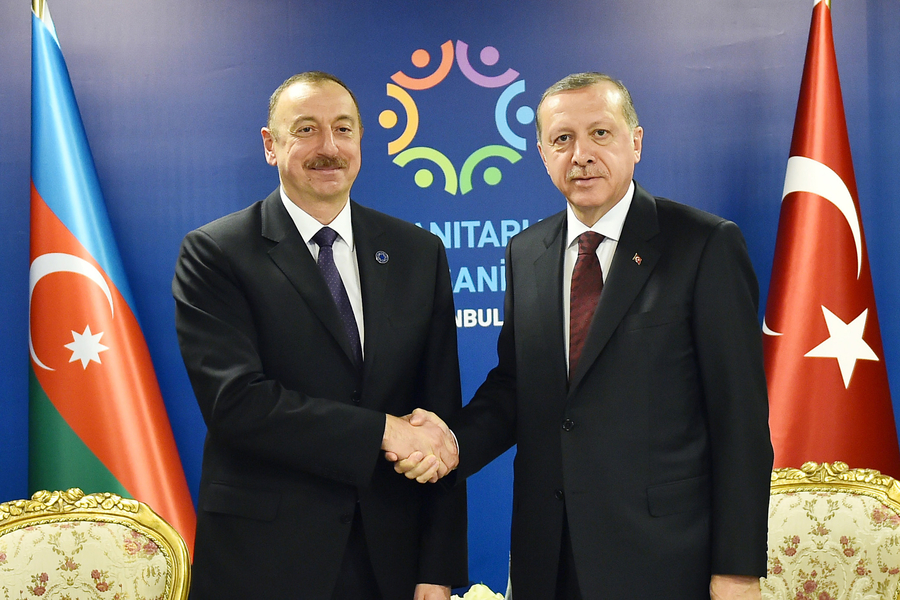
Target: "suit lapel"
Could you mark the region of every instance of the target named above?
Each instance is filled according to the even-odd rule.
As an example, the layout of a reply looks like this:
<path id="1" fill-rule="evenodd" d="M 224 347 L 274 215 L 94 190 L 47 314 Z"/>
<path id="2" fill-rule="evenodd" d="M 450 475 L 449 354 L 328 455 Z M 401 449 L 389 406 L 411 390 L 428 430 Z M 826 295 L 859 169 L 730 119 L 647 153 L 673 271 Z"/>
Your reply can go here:
<path id="1" fill-rule="evenodd" d="M 364 317 L 365 334 L 363 378 L 368 374 L 378 349 L 381 345 L 378 340 L 383 328 L 384 321 L 389 313 L 386 295 L 388 277 L 391 271 L 390 252 L 388 246 L 382 247 L 389 241 L 384 239 L 384 232 L 377 220 L 372 218 L 371 210 L 352 202 L 352 219 L 357 262 L 359 268 Z M 387 253 L 380 263 L 375 257 L 379 251 Z"/>
<path id="2" fill-rule="evenodd" d="M 578 386 L 586 372 L 598 357 L 652 272 L 660 256 L 659 242 L 653 239 L 659 231 L 655 200 L 636 183 L 634 197 L 625 220 L 622 232 L 591 327 L 575 372 L 570 382 L 570 395 Z"/>
<path id="3" fill-rule="evenodd" d="M 548 341 L 547 355 L 552 362 L 549 366 L 553 372 L 561 375 L 562 381 L 567 379 L 565 359 L 565 339 L 563 333 L 562 294 L 562 269 L 565 240 L 565 225 L 566 211 L 547 219 L 554 219 L 558 221 L 551 229 L 543 240 L 544 246 L 534 261 L 534 279 L 537 290 L 538 308 L 537 314 L 546 316 L 539 320 L 542 330 L 540 339 Z"/>
<path id="4" fill-rule="evenodd" d="M 337 308 L 318 267 L 282 202 L 280 193 L 277 189 L 262 204 L 262 236 L 276 243 L 268 252 L 271 258 L 314 313 L 338 343 L 352 364 L 353 354 Z"/>

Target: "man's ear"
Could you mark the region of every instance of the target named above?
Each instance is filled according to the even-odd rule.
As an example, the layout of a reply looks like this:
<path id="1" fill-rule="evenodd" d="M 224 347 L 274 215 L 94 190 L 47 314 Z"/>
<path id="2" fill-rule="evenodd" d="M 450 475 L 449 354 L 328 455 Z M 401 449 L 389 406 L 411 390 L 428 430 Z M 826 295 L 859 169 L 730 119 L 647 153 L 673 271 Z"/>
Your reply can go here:
<path id="1" fill-rule="evenodd" d="M 266 127 L 261 128 L 261 134 L 263 142 L 266 161 L 270 166 L 277 166 L 277 158 L 274 150 L 275 138 L 272 132 Z"/>
<path id="2" fill-rule="evenodd" d="M 643 127 L 637 126 L 633 132 L 633 140 L 634 148 L 635 164 L 640 163 L 642 146 L 643 131 Z"/>
<path id="3" fill-rule="evenodd" d="M 537 143 L 537 148 L 541 157 L 543 163 L 548 174 L 549 176 L 549 170 L 547 166 L 547 162 L 542 146 L 540 142 Z"/>

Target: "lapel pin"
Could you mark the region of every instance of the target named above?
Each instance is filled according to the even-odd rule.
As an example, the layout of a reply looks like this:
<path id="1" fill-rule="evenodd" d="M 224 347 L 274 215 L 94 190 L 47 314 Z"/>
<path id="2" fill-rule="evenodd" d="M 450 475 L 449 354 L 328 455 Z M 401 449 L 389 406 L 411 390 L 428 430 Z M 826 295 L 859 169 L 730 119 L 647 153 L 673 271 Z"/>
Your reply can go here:
<path id="1" fill-rule="evenodd" d="M 380 264 L 386 264 L 389 260 L 389 256 L 384 250 L 376 251 L 375 256 L 376 261 Z"/>
<path id="2" fill-rule="evenodd" d="M 637 265 L 641 265 L 642 261 L 642 259 L 636 252 L 632 259 Z"/>

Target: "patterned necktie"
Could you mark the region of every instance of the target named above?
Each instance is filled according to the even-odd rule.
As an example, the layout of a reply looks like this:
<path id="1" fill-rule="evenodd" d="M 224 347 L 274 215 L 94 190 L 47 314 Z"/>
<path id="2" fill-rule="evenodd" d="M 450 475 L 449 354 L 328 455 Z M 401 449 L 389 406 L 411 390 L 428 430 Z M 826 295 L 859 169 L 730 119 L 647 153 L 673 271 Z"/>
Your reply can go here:
<path id="1" fill-rule="evenodd" d="M 312 239 L 319 247 L 317 263 L 327 284 L 338 310 L 349 339 L 354 357 L 354 363 L 357 368 L 362 364 L 361 346 L 358 328 L 348 295 L 334 261 L 332 246 L 337 236 L 336 232 L 329 227 L 322 227 Z"/>
<path id="2" fill-rule="evenodd" d="M 578 255 L 572 275 L 570 297 L 569 378 L 574 373 L 596 309 L 603 286 L 602 270 L 596 252 L 604 237 L 597 233 L 588 231 L 578 237 Z"/>

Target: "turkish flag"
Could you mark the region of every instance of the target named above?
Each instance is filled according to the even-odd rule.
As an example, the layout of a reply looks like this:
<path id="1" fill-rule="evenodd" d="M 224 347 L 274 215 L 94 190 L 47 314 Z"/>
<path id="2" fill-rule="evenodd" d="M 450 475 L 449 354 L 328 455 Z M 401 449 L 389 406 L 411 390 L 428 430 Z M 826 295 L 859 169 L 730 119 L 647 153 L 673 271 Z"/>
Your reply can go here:
<path id="1" fill-rule="evenodd" d="M 814 6 L 808 46 L 784 188 L 771 281 L 763 326 L 765 364 L 770 402 L 770 424 L 775 455 L 775 467 L 799 467 L 805 462 L 845 462 L 852 468 L 871 468 L 900 479 L 900 454 L 858 198 L 835 55 L 829 1 L 819 0 Z"/>

